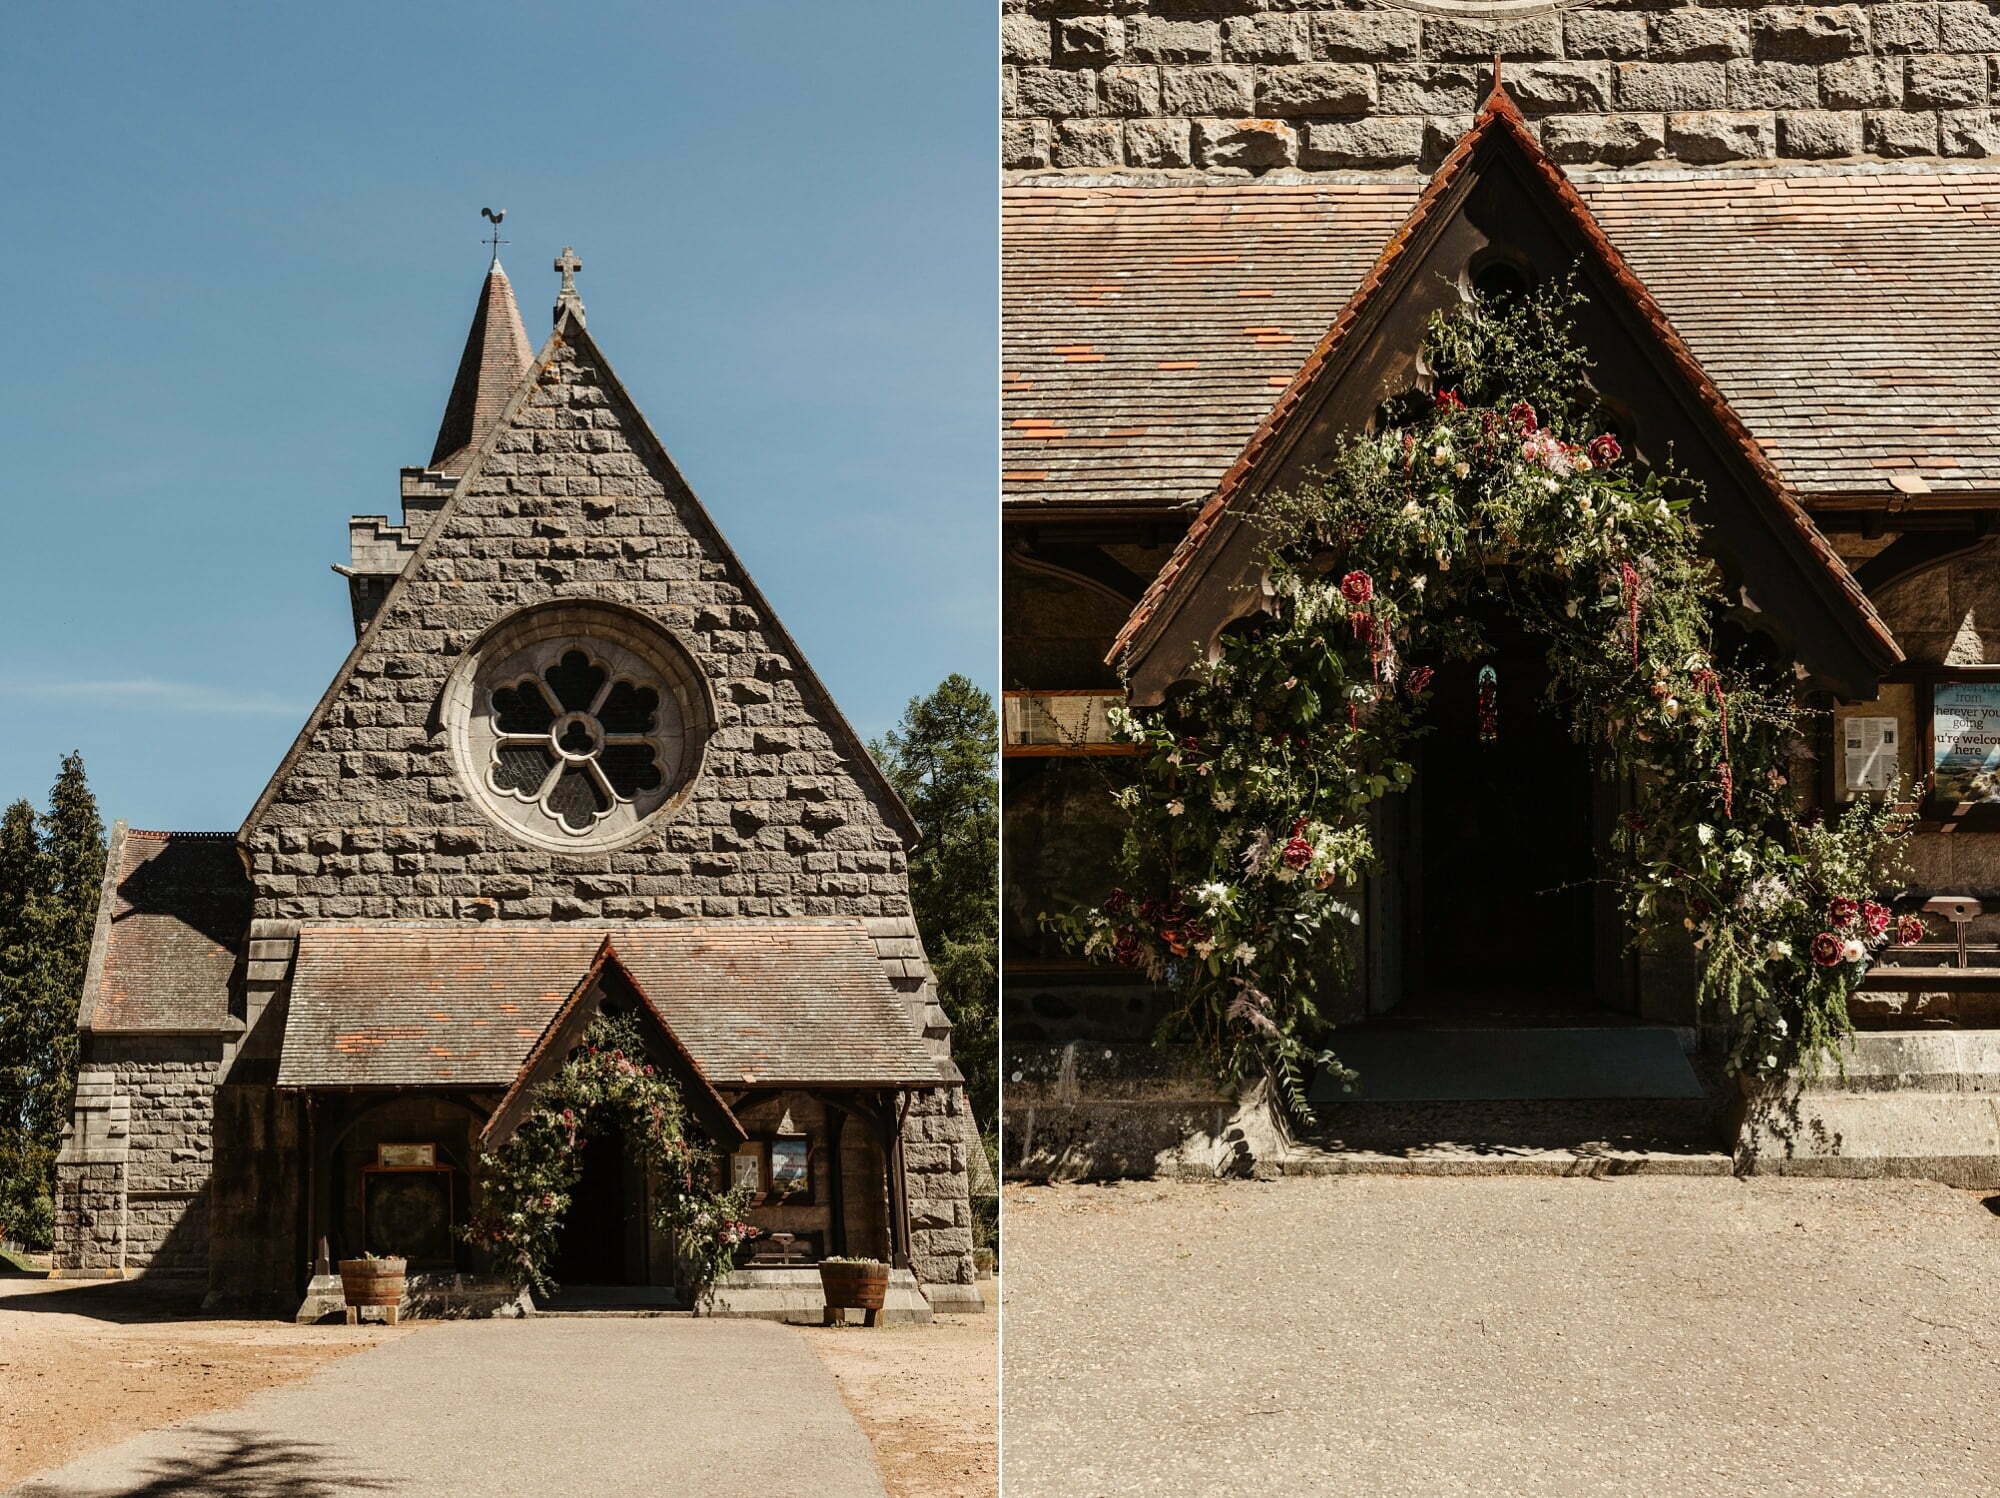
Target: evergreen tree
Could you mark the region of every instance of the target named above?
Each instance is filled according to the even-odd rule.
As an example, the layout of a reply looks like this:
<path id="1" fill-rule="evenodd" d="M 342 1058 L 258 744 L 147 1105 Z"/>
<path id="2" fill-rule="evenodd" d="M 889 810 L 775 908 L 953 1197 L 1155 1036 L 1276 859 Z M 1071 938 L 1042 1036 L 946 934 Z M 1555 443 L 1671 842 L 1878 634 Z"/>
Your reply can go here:
<path id="1" fill-rule="evenodd" d="M 37 817 L 28 802 L 16 801 L 0 819 L 0 1216 L 11 1232 L 30 1239 L 46 1236 L 52 1207 L 54 1159 L 73 1091 L 77 1051 L 77 1013 L 105 860 L 104 832 L 79 753 L 64 758 L 45 813 Z"/>
<path id="2" fill-rule="evenodd" d="M 954 1025 L 953 1057 L 964 1072 L 976 1118 L 989 1133 L 998 1127 L 998 905 L 997 720 L 992 698 L 966 677 L 952 673 L 929 696 L 911 699 L 897 728 L 869 747 L 910 809 L 922 836 L 909 864 L 913 908 L 939 986 L 941 1003 Z"/>

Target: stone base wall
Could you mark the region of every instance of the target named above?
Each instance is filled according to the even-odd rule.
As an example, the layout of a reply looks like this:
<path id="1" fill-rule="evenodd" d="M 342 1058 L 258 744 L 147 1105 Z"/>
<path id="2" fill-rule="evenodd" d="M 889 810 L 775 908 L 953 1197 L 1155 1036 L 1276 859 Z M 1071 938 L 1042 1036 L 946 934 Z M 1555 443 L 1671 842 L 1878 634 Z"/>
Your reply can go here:
<path id="1" fill-rule="evenodd" d="M 916 1095 L 904 1120 L 903 1143 L 910 1209 L 912 1266 L 919 1280 L 926 1284 L 969 1285 L 974 1279 L 972 1218 L 969 1189 L 970 1165 L 964 1090 L 955 1088 Z"/>
<path id="2" fill-rule="evenodd" d="M 1657 0 L 1577 7 L 1503 23 L 1376 4 L 1258 0 L 1003 0 L 1003 166 L 1018 172 L 1057 170 L 1256 174 L 1278 169 L 1345 171 L 1433 166 L 1466 129 L 1501 53 L 1506 85 L 1557 160 L 1568 164 L 1990 157 L 2000 149 L 2000 8 L 1977 0 L 1801 5 Z"/>
<path id="3" fill-rule="evenodd" d="M 79 1073 L 76 1101 L 58 1165 L 54 1267 L 59 1274 L 201 1273 L 207 1269 L 214 1091 L 221 1048 L 218 1040 L 196 1037 L 92 1037 Z"/>

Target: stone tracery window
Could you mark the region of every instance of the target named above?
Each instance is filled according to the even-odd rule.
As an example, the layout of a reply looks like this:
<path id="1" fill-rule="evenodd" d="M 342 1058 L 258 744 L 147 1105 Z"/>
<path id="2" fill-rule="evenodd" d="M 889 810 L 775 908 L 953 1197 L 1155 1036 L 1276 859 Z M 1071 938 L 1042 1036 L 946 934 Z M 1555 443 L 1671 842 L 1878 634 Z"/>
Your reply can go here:
<path id="1" fill-rule="evenodd" d="M 582 649 L 570 649 L 542 671 L 491 691 L 491 712 L 495 730 L 488 779 L 494 788 L 537 806 L 571 833 L 586 833 L 617 804 L 661 787 L 664 775 L 654 734 L 659 716 L 658 689 L 618 677 Z"/>
<path id="2" fill-rule="evenodd" d="M 532 608 L 502 625 L 469 653 L 446 690 L 453 749 L 463 773 L 488 811 L 528 842 L 564 851 L 619 845 L 636 836 L 642 824 L 681 799 L 697 773 L 711 718 L 707 696 L 691 661 L 667 635 L 636 614 L 604 605 L 573 603 Z"/>

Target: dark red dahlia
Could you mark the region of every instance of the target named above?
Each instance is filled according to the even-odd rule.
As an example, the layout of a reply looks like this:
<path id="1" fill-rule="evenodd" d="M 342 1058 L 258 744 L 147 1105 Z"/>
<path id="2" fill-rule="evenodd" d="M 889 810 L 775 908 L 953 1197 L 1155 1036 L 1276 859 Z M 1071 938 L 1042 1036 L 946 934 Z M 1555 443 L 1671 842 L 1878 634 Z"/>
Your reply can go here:
<path id="1" fill-rule="evenodd" d="M 1810 953 L 1814 962 L 1823 966 L 1834 966 L 1840 962 L 1843 943 L 1842 938 L 1833 932 L 1825 931 L 1816 935 L 1810 945 Z"/>
<path id="2" fill-rule="evenodd" d="M 1314 852 L 1312 845 L 1300 837 L 1294 836 L 1287 841 L 1282 850 L 1281 857 L 1286 866 L 1296 871 L 1304 869 L 1312 860 Z"/>
<path id="3" fill-rule="evenodd" d="M 1877 940 L 1887 931 L 1892 917 L 1889 909 L 1875 901 L 1863 901 L 1860 914 L 1869 937 Z"/>
<path id="4" fill-rule="evenodd" d="M 1860 913 L 1860 906 L 1856 901 L 1842 897 L 1837 897 L 1830 902 L 1829 909 L 1830 922 L 1837 929 L 1852 925 Z"/>
<path id="5" fill-rule="evenodd" d="M 1343 597 L 1351 606 L 1360 607 L 1372 600 L 1374 593 L 1374 584 L 1371 576 L 1366 571 L 1354 570 L 1346 574 L 1341 580 L 1340 590 Z"/>
<path id="6" fill-rule="evenodd" d="M 1139 942 L 1136 933 L 1127 932 L 1121 935 L 1114 945 L 1112 953 L 1114 961 L 1123 966 L 1137 966 L 1139 958 Z"/>
<path id="7" fill-rule="evenodd" d="M 1130 897 L 1122 887 L 1114 887 L 1103 902 L 1103 908 L 1106 913 L 1113 915 L 1121 914 L 1130 906 Z"/>
<path id="8" fill-rule="evenodd" d="M 1528 402 L 1518 402 L 1508 410 L 1508 420 L 1523 434 L 1532 434 L 1538 430 L 1538 419 L 1533 407 Z"/>
<path id="9" fill-rule="evenodd" d="M 1622 449 L 1615 435 L 1607 433 L 1596 437 L 1587 444 L 1587 453 L 1593 463 L 1599 466 L 1608 466 L 1618 460 L 1622 455 Z"/>
<path id="10" fill-rule="evenodd" d="M 1920 915 L 1907 914 L 1897 919 L 1895 940 L 1896 944 L 1904 946 L 1914 945 L 1922 941 L 1928 933 L 1927 924 Z"/>

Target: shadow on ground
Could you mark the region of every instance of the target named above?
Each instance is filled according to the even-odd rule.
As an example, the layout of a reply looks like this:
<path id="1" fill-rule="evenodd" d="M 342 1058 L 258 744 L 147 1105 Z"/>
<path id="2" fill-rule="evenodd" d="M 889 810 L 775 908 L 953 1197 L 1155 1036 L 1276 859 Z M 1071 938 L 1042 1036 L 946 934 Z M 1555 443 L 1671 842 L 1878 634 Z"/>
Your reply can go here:
<path id="1" fill-rule="evenodd" d="M 13 1498 L 174 1498 L 197 1494 L 207 1498 L 338 1498 L 341 1494 L 391 1491 L 398 1485 L 394 1479 L 369 1476 L 344 1467 L 330 1446 L 219 1432 L 198 1432 L 201 1448 L 155 1462 L 132 1486 L 108 1487 L 95 1483 L 81 1487 L 35 1479 L 13 1490 Z"/>
<path id="2" fill-rule="evenodd" d="M 0 1315 L 19 1313 L 62 1313 L 122 1324 L 134 1324 L 205 1319 L 200 1308 L 204 1285 L 172 1286 L 149 1280 L 85 1281 L 50 1289 L 46 1276 L 26 1274 L 0 1277 Z"/>

